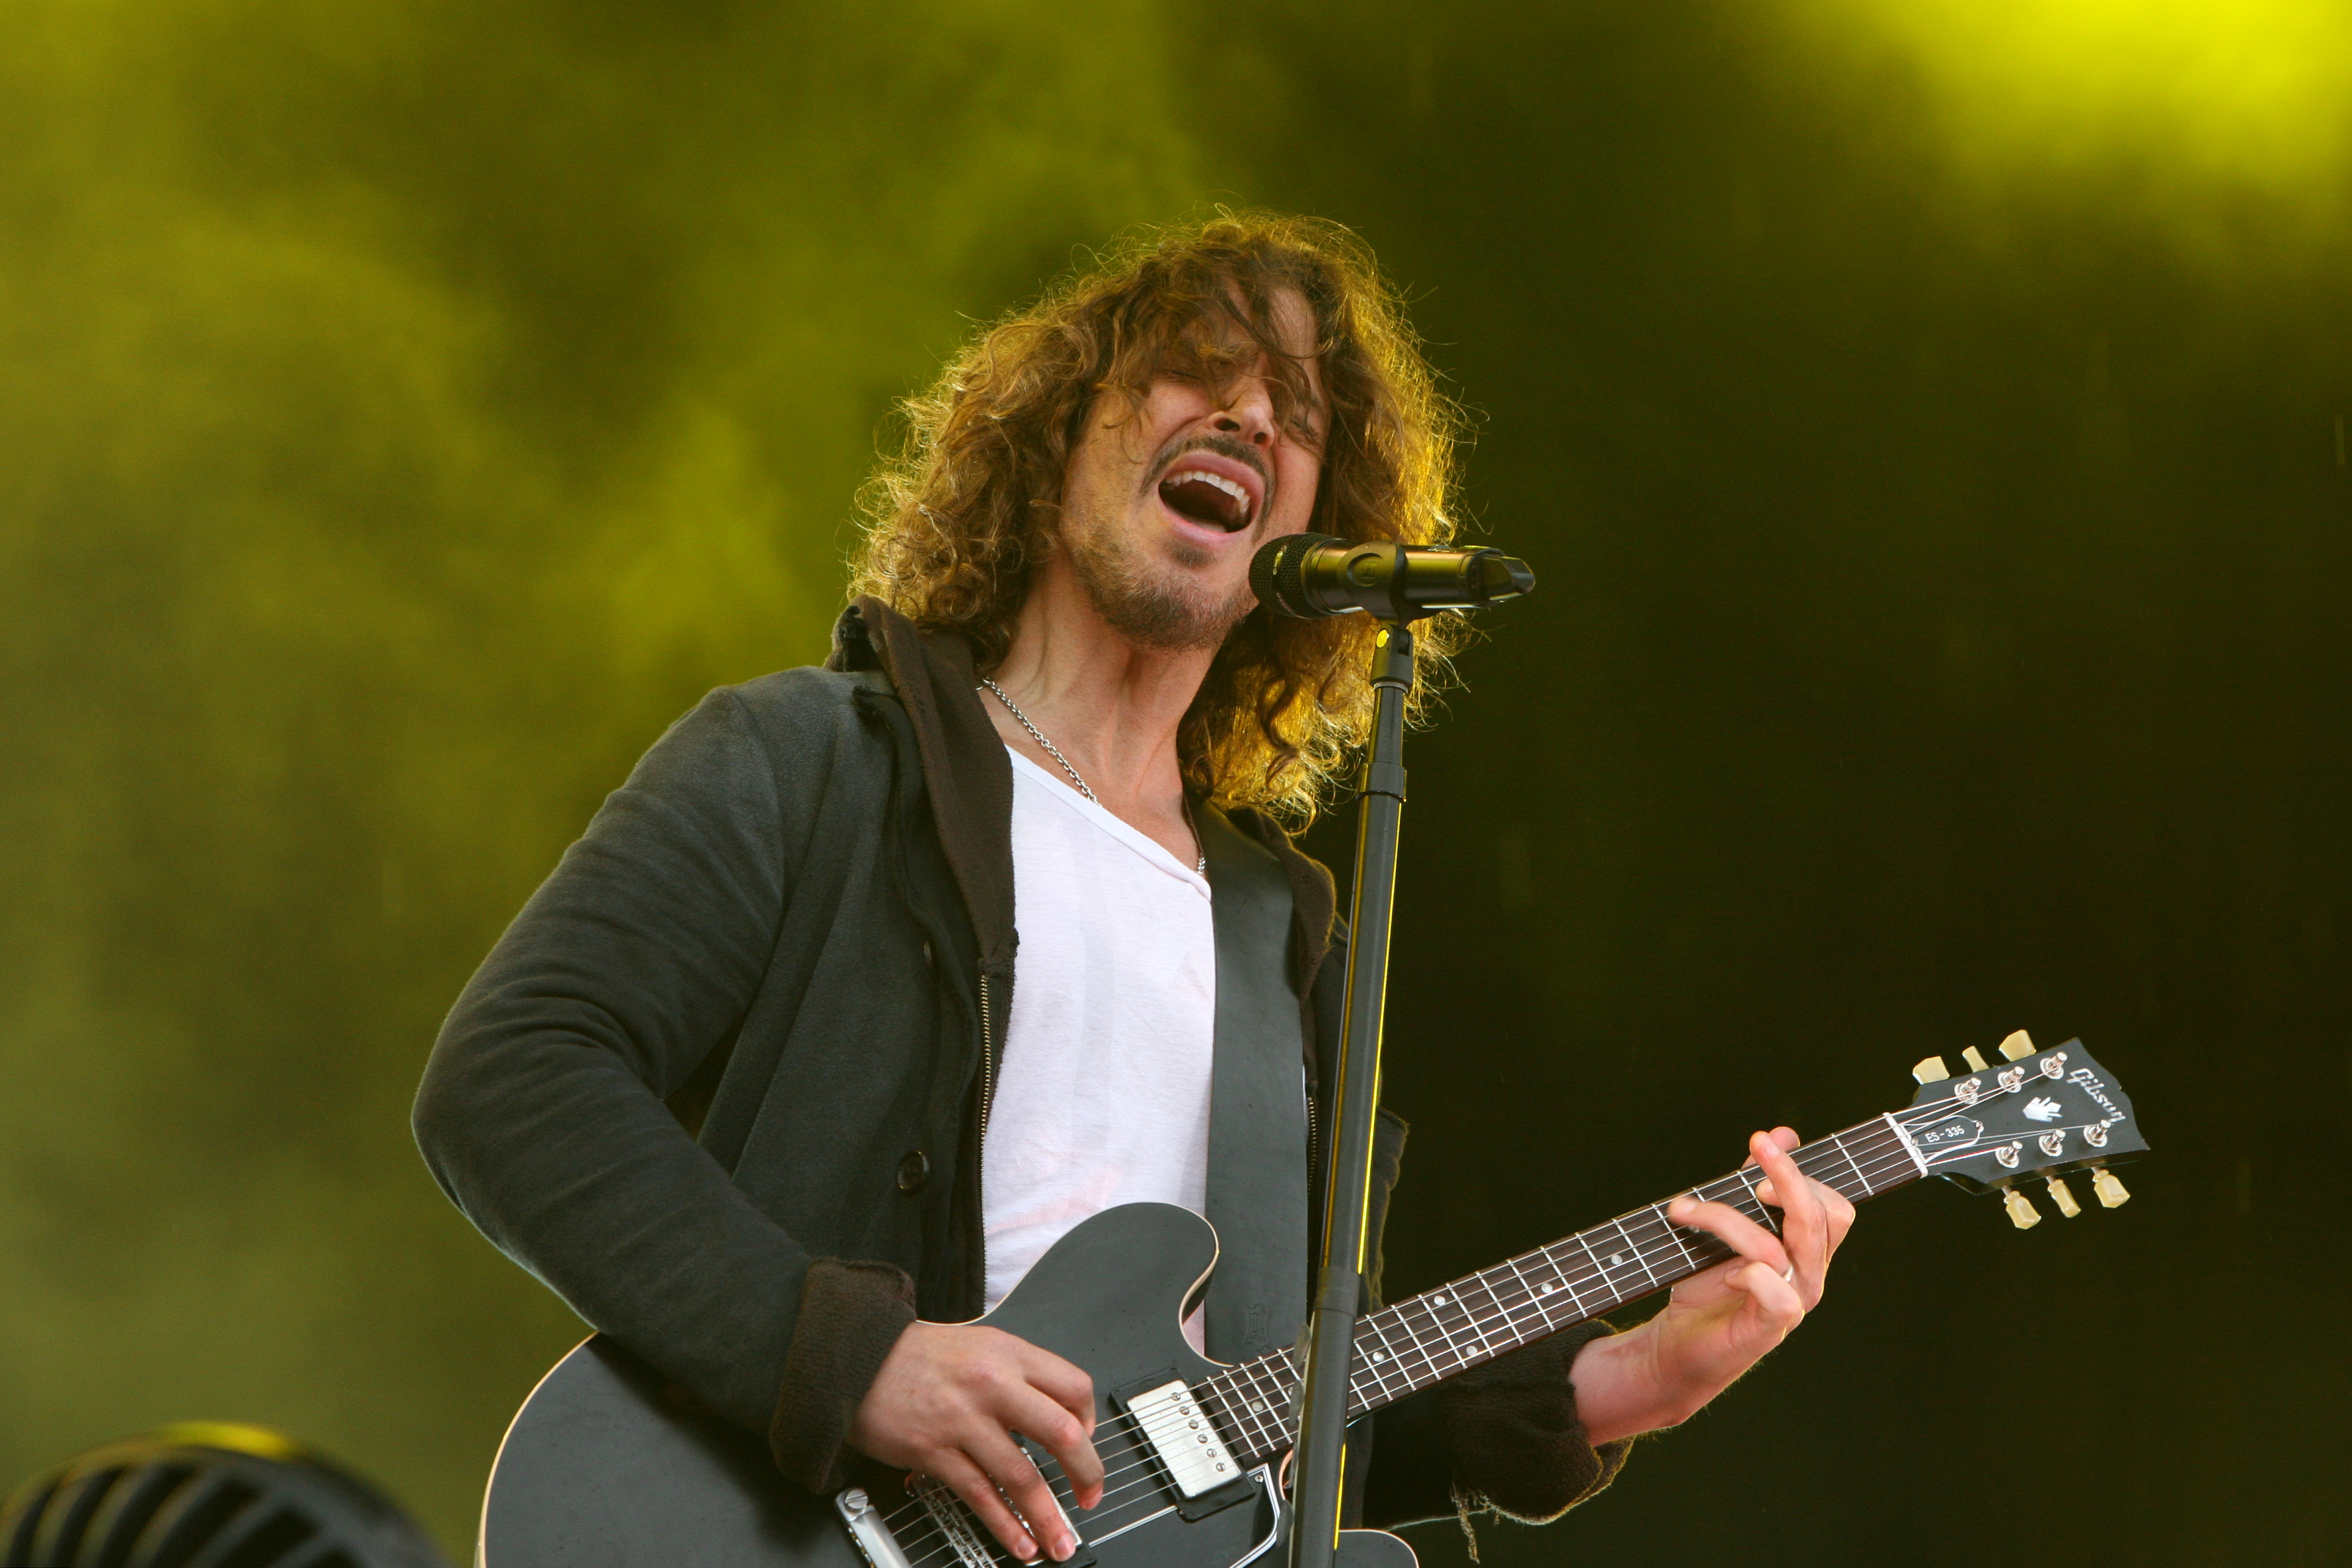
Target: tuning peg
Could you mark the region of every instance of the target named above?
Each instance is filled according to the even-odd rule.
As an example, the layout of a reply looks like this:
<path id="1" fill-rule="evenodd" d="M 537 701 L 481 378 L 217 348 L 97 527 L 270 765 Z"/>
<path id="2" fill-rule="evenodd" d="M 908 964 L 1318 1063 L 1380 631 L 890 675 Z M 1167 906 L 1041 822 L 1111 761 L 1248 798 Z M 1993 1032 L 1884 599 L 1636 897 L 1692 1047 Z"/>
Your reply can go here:
<path id="1" fill-rule="evenodd" d="M 2042 1216 L 2026 1195 L 2012 1187 L 2004 1187 L 2004 1202 L 2009 1216 L 2018 1229 L 2027 1230 L 2041 1223 Z"/>
<path id="2" fill-rule="evenodd" d="M 2053 1205 L 2064 1218 L 2077 1217 L 2083 1210 L 2062 1177 L 2053 1176 L 2046 1179 L 2046 1184 Z"/>
<path id="3" fill-rule="evenodd" d="M 2025 1030 L 2017 1030 L 2005 1037 L 1999 1047 L 2004 1058 L 2011 1061 L 2019 1060 L 2032 1054 L 2034 1049 L 2029 1035 Z"/>
<path id="4" fill-rule="evenodd" d="M 2107 1208 L 2117 1207 L 2129 1201 L 2130 1194 L 2111 1172 L 2102 1166 L 2094 1171 L 2093 1179 L 2094 1191 L 2101 1204 Z"/>
<path id="5" fill-rule="evenodd" d="M 1923 1085 L 1949 1079 L 1951 1074 L 1941 1056 L 1929 1056 L 1915 1065 L 1912 1073 L 1917 1082 Z"/>
<path id="6" fill-rule="evenodd" d="M 1989 1065 L 1977 1048 L 1971 1047 L 1964 1049 L 1962 1053 L 1964 1060 L 1971 1070 L 1980 1072 L 1989 1071 Z"/>

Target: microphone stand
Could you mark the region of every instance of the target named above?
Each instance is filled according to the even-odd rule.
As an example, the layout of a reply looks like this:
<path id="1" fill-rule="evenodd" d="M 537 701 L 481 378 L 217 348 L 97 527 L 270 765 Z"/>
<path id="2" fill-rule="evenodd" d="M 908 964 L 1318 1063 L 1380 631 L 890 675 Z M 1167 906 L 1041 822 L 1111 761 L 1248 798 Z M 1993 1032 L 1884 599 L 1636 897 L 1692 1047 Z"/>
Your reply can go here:
<path id="1" fill-rule="evenodd" d="M 1344 1450 L 1355 1325 L 1362 1310 L 1362 1284 L 1369 1242 L 1368 1208 L 1395 881 L 1406 773 L 1402 763 L 1405 706 L 1414 674 L 1413 637 L 1402 620 L 1382 620 L 1370 668 L 1376 704 L 1371 745 L 1363 773 L 1346 978 L 1348 1000 L 1338 1073 L 1320 1268 L 1306 1328 L 1304 1379 L 1300 1399 L 1289 1568 L 1333 1568 L 1341 1524 Z"/>

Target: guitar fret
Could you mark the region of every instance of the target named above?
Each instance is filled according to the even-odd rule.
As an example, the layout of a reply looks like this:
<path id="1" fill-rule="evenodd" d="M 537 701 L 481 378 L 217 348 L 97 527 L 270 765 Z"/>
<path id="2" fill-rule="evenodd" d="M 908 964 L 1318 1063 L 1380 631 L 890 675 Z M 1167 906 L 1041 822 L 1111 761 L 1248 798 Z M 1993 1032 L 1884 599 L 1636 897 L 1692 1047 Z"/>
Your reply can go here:
<path id="1" fill-rule="evenodd" d="M 1235 1369 L 1245 1380 L 1235 1389 L 1234 1401 L 1248 1428 L 1248 1441 L 1254 1452 L 1264 1453 L 1279 1447 L 1279 1415 L 1267 1406 L 1260 1384 L 1262 1373 L 1255 1362 Z"/>
<path id="2" fill-rule="evenodd" d="M 1242 1446 L 1235 1439 L 1252 1437 L 1246 1419 L 1246 1411 L 1234 1397 L 1226 1374 L 1219 1373 L 1206 1380 L 1194 1390 L 1196 1398 L 1223 1436 L 1230 1450 Z"/>
<path id="3" fill-rule="evenodd" d="M 1527 1299 L 1526 1305 L 1533 1310 L 1542 1326 L 1537 1333 L 1519 1335 L 1519 1342 L 1523 1343 L 1549 1332 L 1552 1328 L 1550 1314 L 1516 1259 L 1511 1259 L 1505 1265 L 1511 1269 Z"/>
<path id="4" fill-rule="evenodd" d="M 1598 1298 L 1605 1304 L 1598 1309 L 1589 1306 L 1584 1298 L 1584 1286 L 1590 1282 L 1589 1275 L 1571 1278 L 1570 1271 L 1570 1259 L 1564 1250 L 1552 1259 L 1553 1265 L 1563 1285 L 1573 1296 L 1580 1312 L 1591 1317 L 1597 1310 L 1605 1310 L 1606 1296 L 1604 1290 Z M 1566 1243 L 1555 1244 L 1564 1249 Z"/>
<path id="5" fill-rule="evenodd" d="M 1265 1367 L 1265 1358 L 1262 1357 L 1234 1369 L 1244 1380 L 1239 1394 L 1253 1431 L 1252 1441 L 1257 1458 L 1278 1450 L 1283 1445 L 1283 1405 L 1268 1398 L 1269 1382 Z"/>
<path id="6" fill-rule="evenodd" d="M 1470 1365 L 1463 1357 L 1461 1347 L 1454 1343 L 1454 1335 L 1436 1310 L 1447 1299 L 1444 1289 L 1425 1299 L 1429 1306 L 1422 1308 L 1430 1320 L 1430 1328 L 1433 1328 L 1442 1342 L 1442 1350 L 1454 1356 L 1454 1369 L 1456 1373 Z"/>
<path id="7" fill-rule="evenodd" d="M 1623 1238 L 1635 1261 L 1640 1265 L 1654 1285 L 1659 1283 L 1643 1255 L 1643 1250 L 1626 1229 L 1622 1218 L 1611 1222 L 1620 1237 Z"/>
<path id="8" fill-rule="evenodd" d="M 1608 1299 L 1607 1285 L 1607 1272 L 1586 1234 L 1581 1232 L 1570 1238 L 1582 1247 L 1586 1255 L 1586 1260 L 1592 1275 L 1597 1278 L 1602 1288 L 1602 1296 L 1604 1300 Z"/>
<path id="9" fill-rule="evenodd" d="M 1265 1405 L 1265 1417 L 1271 1445 L 1270 1453 L 1285 1446 L 1290 1432 L 1292 1395 L 1290 1384 L 1272 1369 L 1270 1357 L 1264 1357 L 1252 1363 L 1253 1380 Z"/>
<path id="10" fill-rule="evenodd" d="M 1391 1328 L 1396 1324 L 1393 1310 L 1384 1310 L 1374 1321 L 1374 1331 L 1379 1342 L 1378 1349 L 1381 1359 L 1377 1364 L 1384 1385 L 1387 1378 L 1393 1374 L 1409 1392 L 1415 1386 L 1410 1370 L 1399 1361 L 1399 1352 L 1391 1336 Z"/>
<path id="11" fill-rule="evenodd" d="M 1467 1310 L 1460 1300 L 1456 1287 L 1449 1286 L 1438 1298 L 1433 1298 L 1433 1318 L 1450 1352 L 1454 1356 L 1457 1372 L 1474 1364 L 1474 1357 L 1463 1350 L 1463 1343 L 1448 1320 L 1449 1314 L 1440 1309 L 1451 1307 L 1454 1315 L 1461 1320 L 1461 1328 L 1466 1332 L 1472 1329 Z"/>
<path id="12" fill-rule="evenodd" d="M 1484 1273 L 1472 1277 L 1486 1294 L 1494 1310 L 1496 1325 L 1506 1326 L 1509 1323 L 1509 1313 L 1500 1299 L 1489 1276 Z M 1481 1350 L 1490 1355 L 1495 1352 L 1494 1327 L 1478 1326 L 1477 1336 Z"/>
<path id="13" fill-rule="evenodd" d="M 1738 1255 L 1717 1237 L 1674 1224 L 1661 1203 L 1586 1229 L 1421 1296 L 1389 1305 L 1359 1319 L 1349 1395 L 1350 1415 L 1375 1409 L 1499 1354 L 1596 1316 Z M 1221 1384 L 1227 1424 L 1253 1447 L 1252 1463 L 1269 1458 L 1290 1444 L 1300 1368 L 1291 1352 L 1282 1350 L 1229 1370 Z M 1799 1170 L 1852 1197 L 1864 1197 L 1919 1177 L 1915 1163 L 1885 1159 L 1901 1142 L 1881 1119 L 1795 1151 Z M 1688 1191 L 1702 1201 L 1724 1203 L 1778 1235 L 1780 1214 L 1755 1195 L 1764 1173 L 1751 1165 Z M 1882 1186 L 1869 1173 L 1883 1163 L 1888 1172 Z"/>
<path id="14" fill-rule="evenodd" d="M 1400 1309 L 1396 1321 L 1411 1341 L 1413 1349 L 1420 1356 L 1429 1374 L 1427 1381 L 1435 1383 L 1440 1376 L 1434 1356 L 1409 1317 Z"/>
<path id="15" fill-rule="evenodd" d="M 1351 1391 L 1368 1375 L 1380 1394 L 1388 1393 L 1387 1366 L 1391 1355 L 1385 1344 L 1384 1331 L 1375 1319 L 1367 1317 L 1360 1325 L 1357 1339 L 1355 1363 L 1351 1376 Z M 1368 1346 L 1367 1340 L 1380 1340 L 1380 1344 Z"/>
<path id="16" fill-rule="evenodd" d="M 1663 1205 L 1653 1205 L 1653 1212 L 1658 1215 L 1659 1222 L 1674 1242 L 1687 1272 L 1696 1272 L 1699 1268 L 1684 1239 L 1683 1227 L 1675 1225 L 1666 1216 Z"/>
<path id="17" fill-rule="evenodd" d="M 1477 1279 L 1458 1279 L 1446 1288 L 1446 1300 L 1454 1303 L 1454 1317 L 1460 1320 L 1461 1335 L 1454 1335 L 1454 1331 L 1446 1331 L 1446 1338 L 1454 1341 L 1454 1355 L 1465 1366 L 1486 1358 L 1486 1335 L 1477 1324 L 1477 1313 L 1466 1295 L 1463 1295 L 1463 1286 L 1477 1284 Z M 1470 1344 L 1470 1350 L 1462 1352 L 1465 1343 Z"/>
<path id="18" fill-rule="evenodd" d="M 1237 1436 L 1242 1442 L 1231 1446 L 1255 1451 L 1265 1444 L 1267 1434 L 1256 1413 L 1250 1409 L 1248 1400 L 1241 1385 L 1229 1375 L 1220 1379 L 1221 1394 L 1220 1405 L 1229 1418 L 1226 1424 L 1229 1437 Z"/>
<path id="19" fill-rule="evenodd" d="M 1846 1145 L 1843 1137 L 1840 1136 L 1835 1141 L 1839 1152 L 1853 1173 L 1860 1191 L 1859 1195 L 1867 1196 L 1869 1193 L 1869 1184 L 1853 1152 Z M 1856 1194 L 1845 1194 L 1850 1199 Z"/>
<path id="20" fill-rule="evenodd" d="M 1581 1293 L 1569 1277 L 1566 1264 L 1562 1258 L 1555 1255 L 1553 1247 L 1548 1247 L 1540 1250 L 1540 1254 L 1552 1277 L 1552 1283 L 1544 1288 L 1541 1293 L 1547 1298 L 1558 1290 L 1567 1290 L 1580 1315 L 1586 1314 Z"/>

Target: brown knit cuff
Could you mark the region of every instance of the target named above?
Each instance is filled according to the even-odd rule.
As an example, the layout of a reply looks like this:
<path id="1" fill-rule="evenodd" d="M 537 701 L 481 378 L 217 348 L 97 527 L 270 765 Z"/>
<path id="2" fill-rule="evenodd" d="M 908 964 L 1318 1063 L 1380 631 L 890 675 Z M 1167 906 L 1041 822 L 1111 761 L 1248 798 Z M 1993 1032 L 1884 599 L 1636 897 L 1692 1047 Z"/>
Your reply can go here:
<path id="1" fill-rule="evenodd" d="M 1441 1388 L 1439 1400 L 1454 1464 L 1454 1489 L 1462 1513 L 1486 1509 L 1522 1522 L 1546 1524 L 1609 1485 L 1623 1465 L 1632 1439 L 1621 1439 L 1595 1448 L 1578 1417 L 1570 1369 L 1584 1343 L 1614 1331 L 1597 1321 L 1555 1335 L 1475 1369 Z"/>
<path id="2" fill-rule="evenodd" d="M 839 1487 L 845 1447 L 858 1407 L 899 1336 L 915 1320 L 913 1284 L 905 1271 L 887 1263 L 819 1258 L 809 1268 L 768 1435 L 771 1455 L 782 1475 L 819 1494 Z"/>

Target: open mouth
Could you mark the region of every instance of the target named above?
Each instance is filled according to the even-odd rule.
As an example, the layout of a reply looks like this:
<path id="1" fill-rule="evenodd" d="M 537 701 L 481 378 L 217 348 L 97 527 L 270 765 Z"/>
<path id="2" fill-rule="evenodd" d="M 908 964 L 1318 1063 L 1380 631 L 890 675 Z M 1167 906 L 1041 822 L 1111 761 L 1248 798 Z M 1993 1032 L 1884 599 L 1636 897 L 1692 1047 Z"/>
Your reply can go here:
<path id="1" fill-rule="evenodd" d="M 1237 481 L 1196 467 L 1178 466 L 1158 487 L 1160 499 L 1172 510 L 1192 521 L 1234 533 L 1250 525 L 1254 505 L 1250 492 Z"/>

